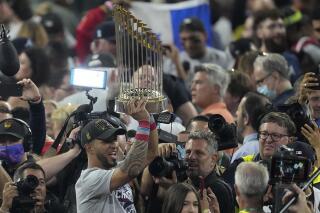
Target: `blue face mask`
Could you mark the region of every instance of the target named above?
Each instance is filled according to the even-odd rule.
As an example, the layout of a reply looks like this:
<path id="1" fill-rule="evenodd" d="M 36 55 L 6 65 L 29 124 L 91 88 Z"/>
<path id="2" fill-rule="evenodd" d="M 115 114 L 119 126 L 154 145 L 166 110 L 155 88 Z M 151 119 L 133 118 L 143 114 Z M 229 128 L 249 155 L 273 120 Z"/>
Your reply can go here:
<path id="1" fill-rule="evenodd" d="M 15 145 L 0 146 L 0 160 L 2 160 L 11 165 L 14 165 L 20 163 L 23 157 L 24 153 L 24 149 L 22 144 L 13 144 Z"/>
<path id="2" fill-rule="evenodd" d="M 276 92 L 272 90 L 271 90 L 265 85 L 261 85 L 263 86 L 257 87 L 257 92 L 258 92 L 266 96 L 272 100 L 273 99 L 276 97 Z"/>

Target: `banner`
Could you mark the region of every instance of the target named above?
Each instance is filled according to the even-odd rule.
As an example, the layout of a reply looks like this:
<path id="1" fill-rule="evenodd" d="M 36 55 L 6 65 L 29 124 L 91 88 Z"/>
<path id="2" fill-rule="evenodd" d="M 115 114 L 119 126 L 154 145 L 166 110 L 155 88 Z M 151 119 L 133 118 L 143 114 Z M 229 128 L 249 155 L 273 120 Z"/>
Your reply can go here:
<path id="1" fill-rule="evenodd" d="M 207 32 L 208 37 L 207 44 L 211 47 L 211 41 L 212 35 L 211 30 L 210 15 L 210 11 L 209 4 L 207 0 L 191 0 L 173 4 L 147 3 L 143 2 L 131 2 L 131 11 L 137 18 L 142 20 L 155 33 L 159 36 L 159 38 L 164 44 L 169 43 L 174 43 L 181 50 L 181 45 L 179 37 L 179 27 L 181 23 L 185 18 L 192 17 L 198 17 L 203 23 Z"/>

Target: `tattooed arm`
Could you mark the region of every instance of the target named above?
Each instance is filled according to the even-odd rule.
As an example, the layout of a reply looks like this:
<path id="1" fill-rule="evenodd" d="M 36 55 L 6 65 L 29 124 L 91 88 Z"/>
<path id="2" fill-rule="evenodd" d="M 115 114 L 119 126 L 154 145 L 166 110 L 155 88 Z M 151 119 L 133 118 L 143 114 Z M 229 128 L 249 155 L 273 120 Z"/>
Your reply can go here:
<path id="1" fill-rule="evenodd" d="M 117 167 L 113 173 L 110 184 L 110 191 L 112 191 L 127 183 L 141 173 L 146 165 L 148 147 L 148 143 L 150 134 L 150 116 L 145 108 L 146 100 L 142 99 L 143 100 L 129 102 L 128 107 L 128 113 L 134 118 L 139 121 L 139 124 L 135 138 L 136 140 L 132 146 L 128 154 L 125 159 L 119 167 Z"/>

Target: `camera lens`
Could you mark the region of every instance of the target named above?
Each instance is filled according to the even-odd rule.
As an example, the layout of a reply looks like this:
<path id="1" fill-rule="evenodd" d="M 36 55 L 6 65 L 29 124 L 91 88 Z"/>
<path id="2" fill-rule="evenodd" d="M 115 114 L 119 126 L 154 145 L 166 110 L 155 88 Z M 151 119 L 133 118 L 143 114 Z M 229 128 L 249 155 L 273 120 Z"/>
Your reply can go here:
<path id="1" fill-rule="evenodd" d="M 156 177 L 167 177 L 171 175 L 173 170 L 174 170 L 174 164 L 166 160 L 162 157 L 157 157 L 150 163 L 149 168 L 149 170 L 150 174 Z"/>
<path id="2" fill-rule="evenodd" d="M 36 176 L 32 175 L 29 175 L 22 181 L 21 186 L 21 191 L 25 194 L 29 194 L 35 190 L 35 189 L 39 184 L 38 178 Z"/>

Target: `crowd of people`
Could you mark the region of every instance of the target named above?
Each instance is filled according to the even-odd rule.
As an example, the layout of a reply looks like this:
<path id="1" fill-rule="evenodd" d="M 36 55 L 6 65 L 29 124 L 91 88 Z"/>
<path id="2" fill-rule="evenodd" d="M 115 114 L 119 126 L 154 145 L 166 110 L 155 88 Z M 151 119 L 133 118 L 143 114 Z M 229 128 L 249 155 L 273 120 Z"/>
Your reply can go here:
<path id="1" fill-rule="evenodd" d="M 1 70 L 0 77 L 1 83 L 12 84 L 21 89 L 21 94 L 10 95 L 12 91 L 0 90 L 0 213 L 39 213 L 52 212 L 85 213 L 89 212 L 140 213 L 235 213 L 284 212 L 282 208 L 288 203 L 285 212 L 307 213 L 320 212 L 320 128 L 320 2 L 316 0 L 213 0 L 209 2 L 211 13 L 211 32 L 207 32 L 201 20 L 191 15 L 179 23 L 179 36 L 182 49 L 176 44 L 163 44 L 163 63 L 160 77 L 157 68 L 139 59 L 142 55 L 135 55 L 137 63 L 127 78 L 132 78 L 133 87 L 145 88 L 161 81 L 168 104 L 165 114 L 148 113 L 148 97 L 136 97 L 125 103 L 126 114 L 114 111 L 115 99 L 119 93 L 119 78 L 121 70 L 116 66 L 120 48 L 117 44 L 115 24 L 112 16 L 115 5 L 120 5 L 129 10 L 132 2 L 123 0 L 110 0 L 82 1 L 0 0 L 0 24 L 4 25 L 18 56 L 20 68 L 13 76 L 5 75 L 12 71 Z M 100 67 L 107 68 L 108 75 L 105 89 L 92 89 L 88 92 L 70 83 L 70 69 L 83 67 L 90 71 Z M 161 120 L 161 114 L 166 116 L 168 123 Z M 208 42 L 209 33 L 213 35 L 212 42 Z M 181 1 L 167 1 L 161 3 L 176 3 Z"/>

